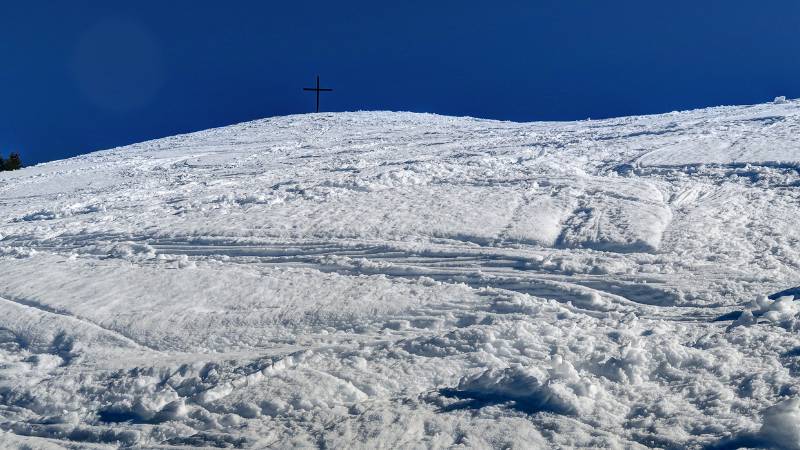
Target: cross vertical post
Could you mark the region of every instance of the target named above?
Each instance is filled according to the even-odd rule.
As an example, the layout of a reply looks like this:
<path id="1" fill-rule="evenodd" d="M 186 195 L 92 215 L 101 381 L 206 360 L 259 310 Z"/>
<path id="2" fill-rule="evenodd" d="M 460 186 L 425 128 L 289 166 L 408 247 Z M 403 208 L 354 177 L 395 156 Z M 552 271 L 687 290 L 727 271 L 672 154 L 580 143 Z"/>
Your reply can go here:
<path id="1" fill-rule="evenodd" d="M 314 88 L 303 88 L 304 91 L 315 91 L 316 95 L 316 112 L 318 113 L 319 111 L 320 97 L 320 92 L 323 91 L 333 91 L 333 89 L 327 88 L 320 88 L 320 79 L 319 75 L 317 75 L 316 80 L 316 87 Z"/>
<path id="2" fill-rule="evenodd" d="M 317 114 L 319 112 L 320 84 L 319 75 L 317 75 L 316 80 L 316 110 Z"/>

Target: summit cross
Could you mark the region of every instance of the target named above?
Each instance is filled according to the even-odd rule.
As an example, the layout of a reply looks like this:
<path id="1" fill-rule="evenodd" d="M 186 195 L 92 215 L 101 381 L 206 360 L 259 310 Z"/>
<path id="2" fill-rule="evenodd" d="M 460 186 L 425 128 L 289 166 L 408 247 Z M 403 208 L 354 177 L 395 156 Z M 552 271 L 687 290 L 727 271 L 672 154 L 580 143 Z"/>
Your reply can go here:
<path id="1" fill-rule="evenodd" d="M 317 74 L 316 81 L 316 87 L 314 88 L 303 88 L 304 91 L 315 91 L 316 93 L 316 111 L 318 114 L 319 110 L 320 96 L 320 92 L 325 91 L 333 91 L 333 89 L 327 88 L 320 88 L 320 82 L 319 77 Z"/>

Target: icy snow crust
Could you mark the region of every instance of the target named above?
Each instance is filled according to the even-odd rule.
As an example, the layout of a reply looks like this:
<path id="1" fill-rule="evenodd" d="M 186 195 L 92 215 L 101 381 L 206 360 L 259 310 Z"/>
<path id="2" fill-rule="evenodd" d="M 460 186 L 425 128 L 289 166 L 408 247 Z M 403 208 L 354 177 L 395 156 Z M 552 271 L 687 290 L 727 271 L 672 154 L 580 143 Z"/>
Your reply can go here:
<path id="1" fill-rule="evenodd" d="M 800 448 L 800 308 L 794 299 L 800 279 L 800 102 L 782 104 L 732 107 L 598 121 L 524 124 L 407 113 L 363 112 L 280 117 L 167 138 L 0 174 L 0 444 L 33 448 L 142 446 L 150 447 L 501 448 L 603 447 L 730 448 L 741 445 Z"/>

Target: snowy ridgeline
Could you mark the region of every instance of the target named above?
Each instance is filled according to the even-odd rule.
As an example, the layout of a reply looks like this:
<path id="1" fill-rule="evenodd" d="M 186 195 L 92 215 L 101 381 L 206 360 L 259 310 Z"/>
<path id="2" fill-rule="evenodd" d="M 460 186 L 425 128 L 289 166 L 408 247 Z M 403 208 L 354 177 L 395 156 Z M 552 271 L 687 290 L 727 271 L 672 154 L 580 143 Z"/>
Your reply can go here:
<path id="1" fill-rule="evenodd" d="M 733 448 L 740 445 L 800 448 L 800 304 L 800 180 L 800 103 L 792 101 L 597 121 L 522 124 L 406 113 L 366 112 L 280 117 L 163 139 L 0 174 L 0 447 L 45 448 L 130 445 L 146 447 L 440 447 L 503 448 L 600 447 Z"/>

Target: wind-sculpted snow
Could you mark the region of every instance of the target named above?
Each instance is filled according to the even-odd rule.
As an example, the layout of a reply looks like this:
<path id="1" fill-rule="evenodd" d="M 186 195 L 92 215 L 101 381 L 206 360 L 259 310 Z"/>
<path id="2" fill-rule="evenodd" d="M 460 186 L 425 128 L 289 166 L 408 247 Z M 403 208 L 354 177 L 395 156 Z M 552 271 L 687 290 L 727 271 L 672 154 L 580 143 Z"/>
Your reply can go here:
<path id="1" fill-rule="evenodd" d="M 800 307 L 797 303 L 800 263 L 800 103 L 791 102 L 593 121 L 525 124 L 408 113 L 362 112 L 279 117 L 152 141 L 0 174 L 0 448 L 188 448 L 192 447 L 281 448 L 644 448 L 800 448 Z"/>

